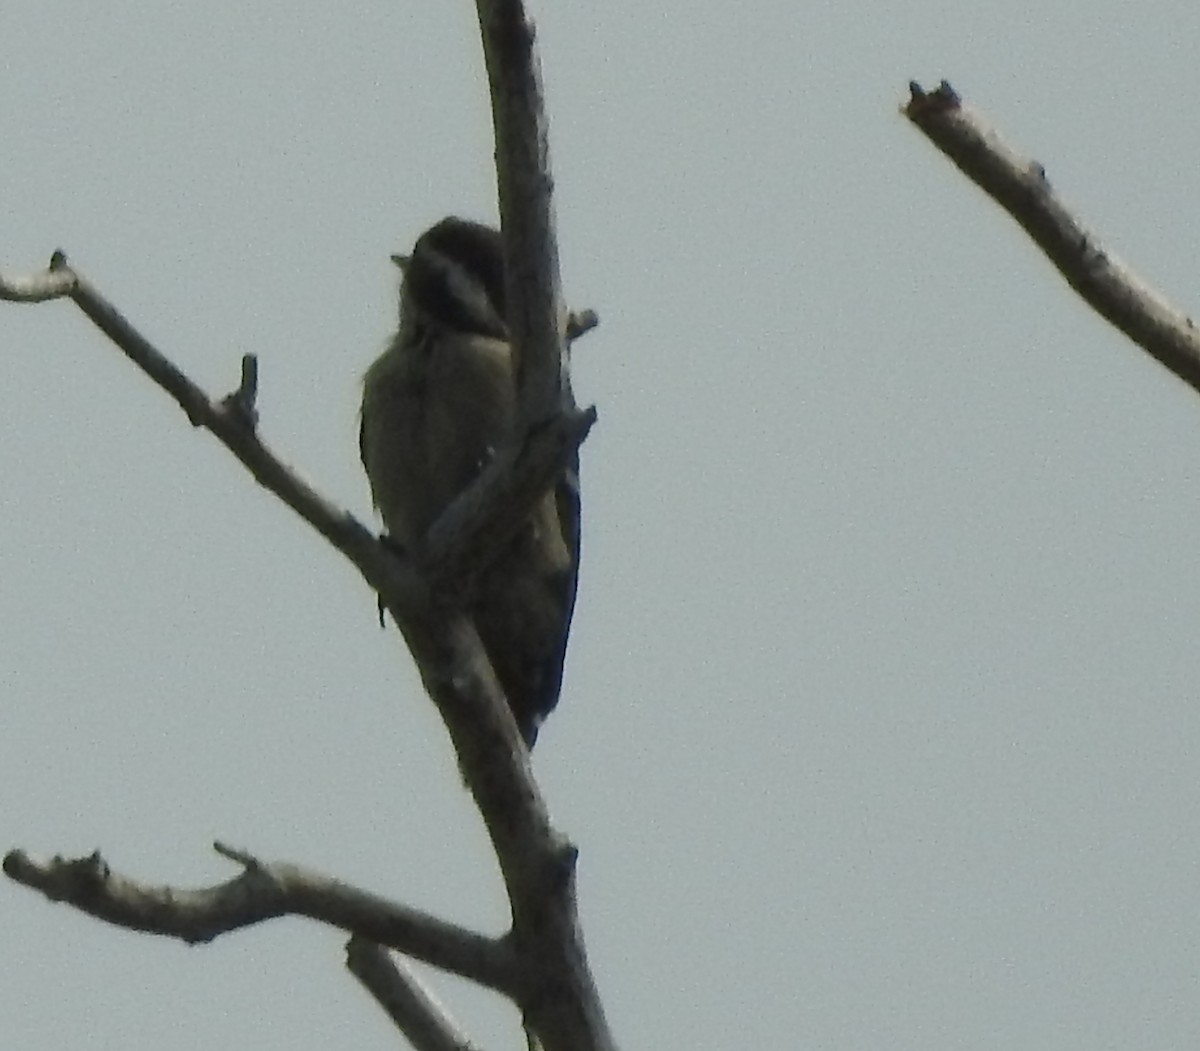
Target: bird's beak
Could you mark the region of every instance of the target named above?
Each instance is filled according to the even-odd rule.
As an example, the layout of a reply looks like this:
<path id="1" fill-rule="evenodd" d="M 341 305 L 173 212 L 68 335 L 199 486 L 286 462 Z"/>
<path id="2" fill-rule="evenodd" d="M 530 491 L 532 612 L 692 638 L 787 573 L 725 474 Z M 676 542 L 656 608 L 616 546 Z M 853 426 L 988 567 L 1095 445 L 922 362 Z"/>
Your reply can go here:
<path id="1" fill-rule="evenodd" d="M 406 272 L 411 257 L 404 255 L 394 254 L 390 256 L 391 260 L 397 267 L 401 269 L 402 273 Z"/>

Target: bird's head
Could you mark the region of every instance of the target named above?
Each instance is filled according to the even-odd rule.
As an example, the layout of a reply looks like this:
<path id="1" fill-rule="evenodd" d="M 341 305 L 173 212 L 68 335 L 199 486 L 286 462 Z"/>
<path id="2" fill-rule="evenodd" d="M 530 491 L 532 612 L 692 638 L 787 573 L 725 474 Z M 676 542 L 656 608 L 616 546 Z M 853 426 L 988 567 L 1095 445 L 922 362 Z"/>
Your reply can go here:
<path id="1" fill-rule="evenodd" d="M 485 225 L 449 216 L 427 230 L 418 238 L 410 255 L 393 255 L 392 259 L 402 271 L 400 306 L 402 323 L 439 326 L 445 329 L 506 339 L 503 246 L 499 232 Z"/>

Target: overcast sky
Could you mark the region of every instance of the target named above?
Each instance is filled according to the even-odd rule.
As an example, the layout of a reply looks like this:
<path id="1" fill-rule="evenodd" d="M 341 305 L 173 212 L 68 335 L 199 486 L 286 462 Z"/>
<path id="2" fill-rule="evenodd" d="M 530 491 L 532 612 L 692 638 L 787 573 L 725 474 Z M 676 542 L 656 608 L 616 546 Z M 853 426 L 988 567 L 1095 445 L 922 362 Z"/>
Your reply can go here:
<path id="1" fill-rule="evenodd" d="M 562 705 L 542 732 L 534 763 L 558 824 L 580 844 L 580 901 L 592 964 L 622 1048 L 1012 1049 L 1194 1048 L 1200 1041 L 1199 557 L 1200 399 L 1080 304 L 1020 232 L 897 114 L 909 79 L 949 80 L 1023 148 L 1114 249 L 1185 308 L 1197 309 L 1200 7 L 1192 3 L 906 3 L 542 3 L 535 5 L 547 87 L 565 292 L 603 321 L 578 347 L 574 389 L 601 417 L 584 450 L 585 560 Z M 395 632 L 378 630 L 373 597 L 346 563 L 144 379 L 67 303 L 0 308 L 0 848 L 80 855 L 99 846 L 116 869 L 143 880 L 200 886 L 235 874 L 211 840 L 306 864 L 491 933 L 506 922 L 499 877 L 440 725 Z M 359 4 L 66 0 L 6 6 L 0 31 L 0 268 L 39 269 L 56 247 L 213 395 L 235 386 L 241 353 L 259 354 L 263 436 L 327 495 L 365 518 L 371 509 L 355 446 L 360 376 L 395 324 L 395 253 L 443 213 L 495 218 L 490 118 L 472 4 L 365 1 Z M 17 1049 L 395 1048 L 399 1037 L 342 966 L 342 935 L 302 920 L 280 920 L 196 949 L 111 928 L 0 881 L 0 1043 Z M 451 981 L 437 989 L 483 1046 L 522 1047 L 512 1009 Z"/>

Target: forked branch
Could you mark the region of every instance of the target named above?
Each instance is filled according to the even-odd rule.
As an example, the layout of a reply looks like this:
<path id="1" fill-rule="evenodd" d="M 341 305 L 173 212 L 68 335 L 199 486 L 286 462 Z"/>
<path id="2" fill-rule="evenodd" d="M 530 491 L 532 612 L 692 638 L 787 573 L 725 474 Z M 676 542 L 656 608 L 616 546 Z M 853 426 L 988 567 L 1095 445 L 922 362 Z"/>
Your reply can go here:
<path id="1" fill-rule="evenodd" d="M 243 866 L 240 874 L 214 886 L 192 889 L 147 885 L 116 873 L 98 852 L 79 858 L 37 862 L 19 850 L 10 851 L 3 860 L 3 871 L 15 881 L 117 926 L 178 939 L 191 944 L 208 942 L 221 935 L 282 916 L 303 916 L 402 952 L 407 955 L 509 995 L 519 982 L 519 961 L 506 939 L 488 937 L 291 863 L 261 861 L 252 855 L 217 843 L 217 852 Z"/>

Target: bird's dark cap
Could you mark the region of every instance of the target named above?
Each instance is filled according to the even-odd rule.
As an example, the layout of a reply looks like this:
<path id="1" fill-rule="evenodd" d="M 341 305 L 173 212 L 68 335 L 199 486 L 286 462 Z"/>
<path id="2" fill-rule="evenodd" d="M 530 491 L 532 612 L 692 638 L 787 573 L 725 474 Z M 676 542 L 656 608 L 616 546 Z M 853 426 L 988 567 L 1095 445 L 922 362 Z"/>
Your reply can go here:
<path id="1" fill-rule="evenodd" d="M 448 327 L 503 339 L 507 339 L 503 244 L 498 230 L 470 221 L 449 216 L 424 232 L 416 241 L 411 256 L 392 255 L 392 259 L 402 270 L 406 287 L 429 318 Z"/>

